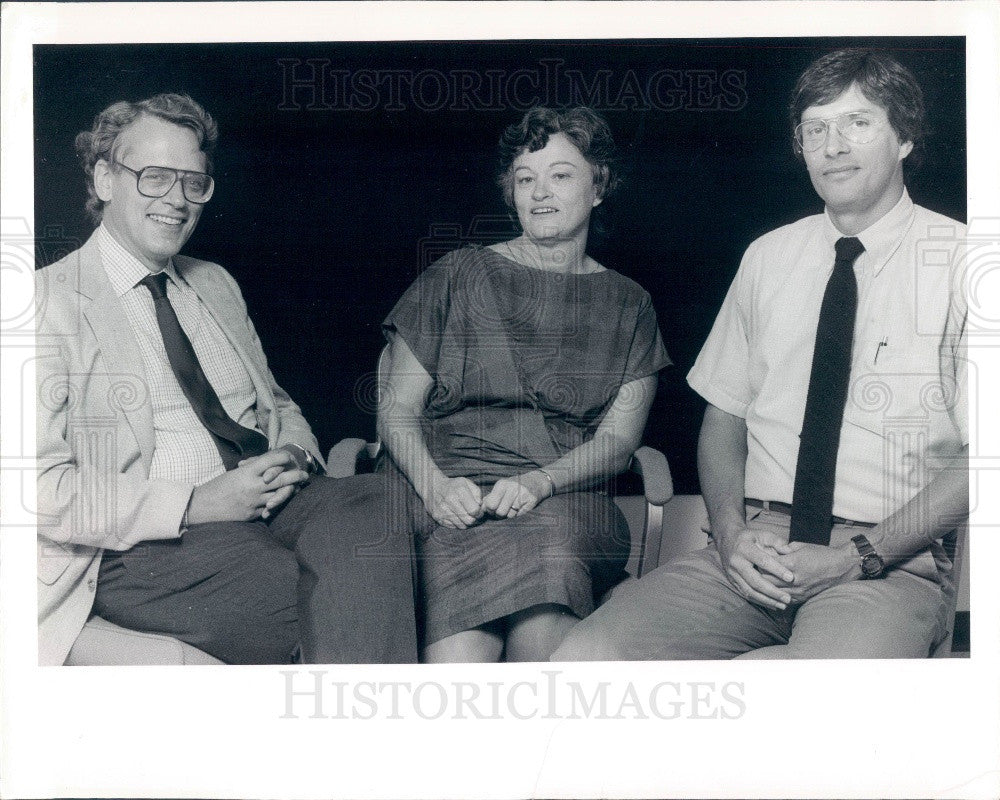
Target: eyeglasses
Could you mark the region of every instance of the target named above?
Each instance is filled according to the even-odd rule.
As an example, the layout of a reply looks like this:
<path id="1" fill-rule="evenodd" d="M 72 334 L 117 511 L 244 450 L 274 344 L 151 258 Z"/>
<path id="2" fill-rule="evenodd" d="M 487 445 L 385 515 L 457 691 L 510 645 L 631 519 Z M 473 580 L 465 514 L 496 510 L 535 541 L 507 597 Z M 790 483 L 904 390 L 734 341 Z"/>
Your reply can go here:
<path id="1" fill-rule="evenodd" d="M 184 197 L 190 202 L 198 204 L 208 203 L 214 191 L 214 179 L 210 175 L 201 172 L 182 170 L 159 166 L 147 166 L 137 171 L 114 159 L 114 163 L 136 176 L 138 192 L 145 197 L 160 198 L 168 194 L 179 179 Z"/>
<path id="2" fill-rule="evenodd" d="M 831 118 L 806 120 L 796 126 L 794 134 L 796 143 L 801 150 L 809 152 L 814 151 L 825 145 L 831 122 L 840 135 L 850 142 L 858 144 L 866 144 L 872 142 L 884 127 L 885 122 L 866 112 L 850 112 Z"/>

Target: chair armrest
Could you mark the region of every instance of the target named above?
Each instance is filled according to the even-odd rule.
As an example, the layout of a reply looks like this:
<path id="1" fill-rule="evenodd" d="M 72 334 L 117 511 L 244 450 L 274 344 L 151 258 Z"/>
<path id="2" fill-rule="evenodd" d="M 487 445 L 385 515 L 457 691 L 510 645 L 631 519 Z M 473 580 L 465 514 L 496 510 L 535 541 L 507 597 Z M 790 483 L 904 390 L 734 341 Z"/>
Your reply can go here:
<path id="1" fill-rule="evenodd" d="M 336 478 L 348 477 L 357 473 L 357 462 L 360 455 L 366 448 L 368 444 L 364 439 L 356 438 L 344 438 L 331 448 L 327 460 L 327 475 Z"/>
<path id="2" fill-rule="evenodd" d="M 671 474 L 667 460 L 663 453 L 653 448 L 646 446 L 642 446 L 635 451 L 630 465 L 631 469 L 642 477 L 646 500 L 653 505 L 661 506 L 668 502 L 673 496 L 674 492 Z"/>

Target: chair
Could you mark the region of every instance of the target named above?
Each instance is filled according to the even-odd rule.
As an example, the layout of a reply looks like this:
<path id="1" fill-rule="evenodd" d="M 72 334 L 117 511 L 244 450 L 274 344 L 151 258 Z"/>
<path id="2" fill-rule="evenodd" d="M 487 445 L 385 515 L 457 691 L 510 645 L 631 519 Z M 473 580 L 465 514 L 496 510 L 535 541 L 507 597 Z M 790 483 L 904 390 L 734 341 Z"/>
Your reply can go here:
<path id="1" fill-rule="evenodd" d="M 108 666 L 222 664 L 223 662 L 192 646 L 166 635 L 135 631 L 123 628 L 94 615 L 87 621 L 69 653 L 65 666 Z"/>
<path id="2" fill-rule="evenodd" d="M 946 548 L 952 560 L 952 577 L 954 584 L 954 594 L 950 602 L 948 613 L 949 626 L 944 638 L 932 648 L 931 657 L 936 658 L 951 658 L 956 616 L 959 610 L 968 611 L 968 608 L 959 608 L 967 603 L 967 587 L 963 585 L 967 578 L 968 527 L 966 522 L 956 529 L 953 541 L 945 540 Z"/>
<path id="3" fill-rule="evenodd" d="M 666 457 L 655 449 L 644 446 L 637 449 L 631 458 L 629 469 L 643 479 L 644 495 L 615 497 L 615 501 L 628 521 L 631 538 L 631 549 L 626 571 L 635 579 L 659 565 L 662 536 L 664 507 L 674 495 L 672 479 Z M 327 457 L 327 474 L 332 477 L 347 477 L 356 474 L 359 465 L 375 465 L 384 452 L 380 441 L 371 442 L 358 438 L 344 438 L 332 447 Z M 387 346 L 380 353 L 377 365 L 377 398 L 381 398 L 386 374 L 388 370 L 389 351 Z"/>

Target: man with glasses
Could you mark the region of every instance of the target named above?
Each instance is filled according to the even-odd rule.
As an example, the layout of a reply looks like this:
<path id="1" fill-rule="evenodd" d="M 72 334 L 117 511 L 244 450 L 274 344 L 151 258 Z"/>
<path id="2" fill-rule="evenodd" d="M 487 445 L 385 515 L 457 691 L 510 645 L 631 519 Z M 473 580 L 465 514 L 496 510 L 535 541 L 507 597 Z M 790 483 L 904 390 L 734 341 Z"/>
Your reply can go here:
<path id="1" fill-rule="evenodd" d="M 708 402 L 699 443 L 699 474 L 711 529 L 711 545 L 623 586 L 612 600 L 575 628 L 556 655 L 556 659 L 654 659 L 926 657 L 946 633 L 946 611 L 953 588 L 945 543 L 968 511 L 963 299 L 950 274 L 965 230 L 963 225 L 912 203 L 904 185 L 903 164 L 922 142 L 923 95 L 912 75 L 888 54 L 844 49 L 819 58 L 799 77 L 790 106 L 794 143 L 826 211 L 768 233 L 749 247 L 710 335 L 687 380 Z"/>
<path id="2" fill-rule="evenodd" d="M 415 629 L 408 543 L 357 543 L 329 536 L 329 521 L 340 505 L 337 481 L 324 476 L 317 442 L 298 408 L 274 380 L 235 280 L 218 265 L 179 255 L 214 192 L 211 156 L 218 133 L 214 120 L 187 95 L 161 94 L 137 103 L 119 102 L 99 113 L 92 129 L 77 136 L 77 149 L 88 177 L 88 210 L 98 229 L 82 248 L 38 273 L 39 647 L 41 664 L 75 663 L 74 645 L 92 613 L 128 629 L 171 635 L 229 663 L 287 663 L 300 645 L 303 659 L 316 662 L 415 662 Z"/>

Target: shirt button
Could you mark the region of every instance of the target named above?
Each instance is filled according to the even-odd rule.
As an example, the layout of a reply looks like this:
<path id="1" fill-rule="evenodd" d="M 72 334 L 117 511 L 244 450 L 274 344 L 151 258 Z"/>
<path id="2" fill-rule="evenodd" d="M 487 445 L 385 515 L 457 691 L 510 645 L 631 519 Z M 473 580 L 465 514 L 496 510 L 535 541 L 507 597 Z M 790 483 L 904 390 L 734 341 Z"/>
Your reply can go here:
<path id="1" fill-rule="evenodd" d="M 87 588 L 91 591 L 96 591 L 96 580 L 91 578 L 87 582 Z"/>

